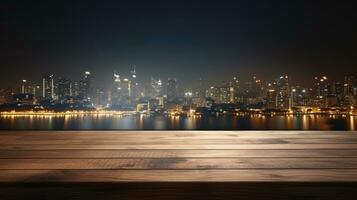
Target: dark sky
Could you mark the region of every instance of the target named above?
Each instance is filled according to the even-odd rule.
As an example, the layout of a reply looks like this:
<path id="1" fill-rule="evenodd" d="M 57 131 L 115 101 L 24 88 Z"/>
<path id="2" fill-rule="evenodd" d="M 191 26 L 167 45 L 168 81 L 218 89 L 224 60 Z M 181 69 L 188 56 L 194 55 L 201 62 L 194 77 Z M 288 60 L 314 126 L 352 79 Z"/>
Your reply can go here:
<path id="1" fill-rule="evenodd" d="M 142 79 L 153 77 L 177 77 L 181 82 L 185 81 L 190 83 L 200 77 L 204 79 L 222 81 L 236 74 L 242 79 L 248 79 L 252 74 L 268 79 L 287 72 L 295 81 L 310 81 L 315 74 L 324 74 L 338 78 L 347 74 L 357 75 L 357 8 L 348 1 L 290 1 L 218 0 L 214 1 L 204 0 L 161 0 L 93 1 L 89 0 L 77 1 L 52 0 L 48 1 L 32 1 L 0 0 L 0 85 L 7 86 L 22 79 L 39 80 L 45 73 L 52 73 L 76 79 L 83 70 L 89 70 L 95 75 L 97 84 L 107 85 L 111 81 L 113 71 L 128 72 L 131 65 L 137 65 L 138 76 Z"/>

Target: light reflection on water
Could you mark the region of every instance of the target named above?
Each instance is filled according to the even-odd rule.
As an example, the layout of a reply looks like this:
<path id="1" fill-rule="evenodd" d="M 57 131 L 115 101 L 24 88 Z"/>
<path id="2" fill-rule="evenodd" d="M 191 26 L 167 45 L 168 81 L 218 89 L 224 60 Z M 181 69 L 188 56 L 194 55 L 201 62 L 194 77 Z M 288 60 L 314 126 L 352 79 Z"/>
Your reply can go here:
<path id="1" fill-rule="evenodd" d="M 224 116 L 193 116 L 189 117 L 171 116 L 152 116 L 134 115 L 130 116 L 108 115 L 89 115 L 75 115 L 53 116 L 0 116 L 0 129 L 7 130 L 33 129 L 36 130 L 86 130 L 90 129 L 99 130 L 128 130 L 132 129 L 155 130 L 153 129 L 162 130 L 168 129 L 173 130 L 228 130 L 356 130 L 357 116 L 314 115 L 302 115 L 298 116 L 288 115 L 278 115 L 274 116 L 254 115 Z"/>

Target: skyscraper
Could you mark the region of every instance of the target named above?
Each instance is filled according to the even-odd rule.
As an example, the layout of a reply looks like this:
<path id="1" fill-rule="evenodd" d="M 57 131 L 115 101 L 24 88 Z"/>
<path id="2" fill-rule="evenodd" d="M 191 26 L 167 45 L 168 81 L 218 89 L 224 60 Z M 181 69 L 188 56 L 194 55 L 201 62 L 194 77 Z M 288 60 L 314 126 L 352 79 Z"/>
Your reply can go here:
<path id="1" fill-rule="evenodd" d="M 140 97 L 139 90 L 140 92 L 139 88 L 139 84 L 137 80 L 137 76 L 136 65 L 134 65 L 132 71 L 130 71 L 131 77 L 130 76 L 131 88 L 131 96 L 132 102 L 136 102 L 139 98 Z"/>
<path id="2" fill-rule="evenodd" d="M 223 85 L 225 86 L 213 86 L 209 88 L 208 88 L 206 96 L 214 101 L 214 102 L 218 104 L 222 104 L 231 103 L 231 87 L 227 85 Z"/>
<path id="3" fill-rule="evenodd" d="M 23 94 L 27 93 L 26 88 L 27 90 L 27 80 L 22 80 L 21 91 L 22 95 Z"/>
<path id="4" fill-rule="evenodd" d="M 277 93 L 275 89 L 269 89 L 267 90 L 266 101 L 266 108 L 269 109 L 277 109 L 278 105 L 277 104 Z"/>
<path id="5" fill-rule="evenodd" d="M 177 82 L 176 78 L 168 78 L 167 87 L 166 86 L 167 100 L 170 101 L 174 101 L 177 96 Z"/>
<path id="6" fill-rule="evenodd" d="M 346 96 L 350 96 L 355 95 L 355 91 L 356 87 L 355 85 L 356 81 L 354 77 L 355 76 L 346 76 L 344 79 L 344 95 Z"/>
<path id="7" fill-rule="evenodd" d="M 59 78 L 57 88 L 57 93 L 58 99 L 60 102 L 64 102 L 66 100 L 70 97 L 73 96 L 72 93 L 72 84 L 70 80 L 65 78 Z"/>
<path id="8" fill-rule="evenodd" d="M 93 99 L 93 95 L 94 89 L 93 91 L 93 86 L 92 82 L 93 82 L 91 74 L 89 71 L 86 71 L 84 74 L 83 78 L 80 80 L 79 85 L 79 96 L 82 100 L 84 102 L 91 102 L 92 97 Z"/>
<path id="9" fill-rule="evenodd" d="M 230 85 L 231 89 L 230 87 L 231 95 L 231 103 L 239 102 L 239 81 L 237 77 L 235 77 L 237 76 L 233 77 L 233 80 L 231 80 Z"/>
<path id="10" fill-rule="evenodd" d="M 52 74 L 48 75 L 42 79 L 42 96 L 44 99 L 51 100 L 55 100 L 56 96 L 55 91 L 55 83 L 54 76 L 55 75 Z"/>
<path id="11" fill-rule="evenodd" d="M 131 79 L 125 78 L 121 78 L 121 76 L 116 72 L 114 72 L 114 79 L 111 97 L 111 101 L 112 105 L 119 106 L 121 107 L 130 105 L 132 102 L 132 83 Z"/>
<path id="12" fill-rule="evenodd" d="M 289 82 L 289 78 L 286 74 L 285 76 L 280 76 L 280 78 L 278 78 L 276 86 L 277 98 L 277 108 L 279 109 L 283 109 L 285 110 L 291 108 L 291 98 Z"/>
<path id="13" fill-rule="evenodd" d="M 161 79 L 156 79 L 152 77 L 151 76 L 151 81 L 150 86 L 151 84 L 150 93 L 149 91 L 150 95 L 148 95 L 152 98 L 154 98 L 162 96 L 162 87 L 163 83 L 162 83 Z"/>
<path id="14" fill-rule="evenodd" d="M 323 77 L 314 77 L 314 93 L 316 97 L 316 98 L 320 99 L 326 97 L 328 95 L 329 89 L 328 91 L 329 85 L 328 87 L 327 77 L 325 76 L 321 76 Z"/>

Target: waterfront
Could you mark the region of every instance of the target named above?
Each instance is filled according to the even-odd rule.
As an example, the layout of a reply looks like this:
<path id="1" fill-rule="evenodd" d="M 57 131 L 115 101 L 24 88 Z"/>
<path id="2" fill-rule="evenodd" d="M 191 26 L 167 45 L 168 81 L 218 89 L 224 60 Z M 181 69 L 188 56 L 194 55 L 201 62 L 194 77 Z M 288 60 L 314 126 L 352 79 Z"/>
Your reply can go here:
<path id="1" fill-rule="evenodd" d="M 92 114 L 80 114 L 76 115 L 34 115 L 20 116 L 4 115 L 0 116 L 0 129 L 3 130 L 356 130 L 357 116 L 339 115 L 274 115 L 274 116 L 255 114 L 245 114 L 234 116 L 177 116 L 157 116 L 135 115 L 114 115 L 108 114 L 104 115 Z"/>

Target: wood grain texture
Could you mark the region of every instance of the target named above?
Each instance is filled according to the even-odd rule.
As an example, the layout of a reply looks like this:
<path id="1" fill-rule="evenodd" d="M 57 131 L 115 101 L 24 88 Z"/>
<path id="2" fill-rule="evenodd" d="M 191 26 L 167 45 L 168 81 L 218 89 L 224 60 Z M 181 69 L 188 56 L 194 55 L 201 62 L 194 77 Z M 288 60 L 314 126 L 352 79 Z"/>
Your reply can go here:
<path id="1" fill-rule="evenodd" d="M 333 157 L 342 158 L 346 157 L 349 158 L 357 158 L 357 150 L 355 149 L 344 150 L 336 149 L 288 149 L 283 151 L 274 149 L 249 149 L 231 150 L 227 149 L 223 150 L 214 150 L 210 149 L 202 150 L 187 150 L 183 149 L 159 150 L 153 150 L 151 149 L 147 150 L 143 149 L 131 150 L 124 149 L 124 150 L 117 149 L 111 150 L 102 150 L 98 149 L 92 150 L 74 149 L 76 150 L 69 149 L 71 150 L 0 150 L 0 159 L 19 158 L 17 159 L 26 158 L 73 158 L 118 158 L 238 158 L 242 157 L 253 158 L 335 158 Z"/>
<path id="2" fill-rule="evenodd" d="M 218 170 L 193 170 L 188 170 L 0 170 L 0 182 L 15 183 L 39 183 L 43 182 L 66 183 L 76 182 L 81 183 L 97 182 L 101 183 L 130 182 L 356 182 L 357 169 L 240 169 Z"/>
<path id="3" fill-rule="evenodd" d="M 40 169 L 70 169 L 136 169 L 145 169 L 149 170 L 154 169 L 181 169 L 185 170 L 192 169 L 262 169 L 326 169 L 330 168 L 335 169 L 357 169 L 357 158 L 142 158 L 98 159 L 90 158 L 92 159 L 0 159 L 0 169 L 19 169 L 23 170 Z"/>
<path id="4" fill-rule="evenodd" d="M 357 195 L 357 132 L 345 131 L 185 131 L 0 131 L 0 199 L 96 199 L 103 196 L 112 199 L 229 199 L 236 197 L 242 199 L 260 199 L 268 197 L 275 199 L 342 199 Z"/>

